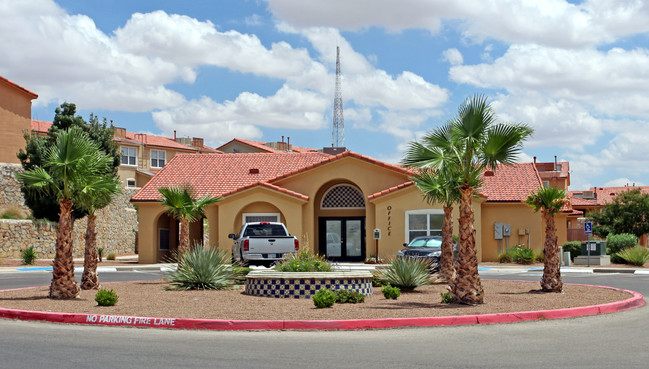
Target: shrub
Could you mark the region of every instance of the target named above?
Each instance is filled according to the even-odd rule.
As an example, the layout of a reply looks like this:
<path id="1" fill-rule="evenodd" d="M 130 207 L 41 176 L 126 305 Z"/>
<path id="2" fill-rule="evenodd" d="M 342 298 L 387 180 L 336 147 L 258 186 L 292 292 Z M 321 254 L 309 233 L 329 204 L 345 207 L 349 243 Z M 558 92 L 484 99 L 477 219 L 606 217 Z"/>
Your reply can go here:
<path id="1" fill-rule="evenodd" d="M 315 293 L 312 297 L 314 304 L 317 308 L 327 308 L 333 306 L 336 301 L 336 294 L 329 289 L 322 288 Z"/>
<path id="2" fill-rule="evenodd" d="M 373 271 L 372 274 L 372 286 L 375 287 L 381 287 L 388 284 L 388 283 L 379 271 Z"/>
<path id="3" fill-rule="evenodd" d="M 641 246 L 634 246 L 636 247 L 627 248 L 617 253 L 619 257 L 623 259 L 630 264 L 638 266 L 642 266 L 649 261 L 649 250 Z"/>
<path id="4" fill-rule="evenodd" d="M 114 260 L 112 261 L 116 260 L 116 254 L 114 253 L 109 253 L 107 256 L 107 260 Z"/>
<path id="5" fill-rule="evenodd" d="M 365 295 L 362 294 L 356 291 L 344 289 L 340 289 L 335 291 L 335 303 L 364 303 Z"/>
<path id="6" fill-rule="evenodd" d="M 564 252 L 570 252 L 570 257 L 571 261 L 573 261 L 575 257 L 580 256 L 581 254 L 581 241 L 570 241 L 570 242 L 563 243 L 562 248 Z"/>
<path id="7" fill-rule="evenodd" d="M 95 296 L 95 300 L 99 306 L 114 306 L 118 301 L 118 297 L 117 293 L 112 290 L 108 290 L 104 288 L 98 290 Z"/>
<path id="8" fill-rule="evenodd" d="M 246 279 L 246 275 L 251 271 L 254 269 L 247 267 L 236 266 L 234 267 L 233 268 L 233 272 L 234 282 L 237 284 L 245 284 Z"/>
<path id="9" fill-rule="evenodd" d="M 541 263 L 543 263 L 545 259 L 544 251 L 541 251 L 535 255 L 535 261 Z"/>
<path id="10" fill-rule="evenodd" d="M 606 239 L 607 243 L 607 254 L 611 256 L 611 262 L 616 263 L 627 263 L 624 259 L 617 255 L 617 254 L 624 249 L 637 246 L 637 239 L 635 235 L 626 233 L 620 234 L 609 234 Z"/>
<path id="11" fill-rule="evenodd" d="M 501 263 L 512 263 L 513 261 L 513 257 L 511 253 L 509 252 L 503 252 L 498 255 L 498 261 Z"/>
<path id="12" fill-rule="evenodd" d="M 97 253 L 99 261 L 100 262 L 102 262 L 103 258 L 104 249 L 102 247 L 98 247 L 97 249 Z"/>
<path id="13" fill-rule="evenodd" d="M 21 255 L 23 262 L 22 260 L 23 265 L 34 265 L 37 258 L 37 253 L 32 246 L 29 247 L 21 251 Z"/>
<path id="14" fill-rule="evenodd" d="M 233 279 L 233 267 L 229 264 L 230 256 L 225 252 L 219 251 L 215 248 L 204 248 L 200 245 L 194 245 L 190 250 L 182 253 L 180 260 L 175 254 L 175 259 L 178 260 L 178 266 L 176 270 L 166 273 L 166 277 L 173 284 L 168 288 L 174 290 L 188 290 L 197 289 L 212 290 L 223 289 L 230 285 Z"/>
<path id="15" fill-rule="evenodd" d="M 26 219 L 27 215 L 24 210 L 23 211 L 20 207 L 14 206 L 9 206 L 9 207 L 0 211 L 0 219 Z"/>
<path id="16" fill-rule="evenodd" d="M 313 253 L 307 250 L 303 250 L 296 254 L 292 253 L 284 256 L 284 258 L 275 265 L 274 269 L 281 272 L 328 272 L 332 270 L 330 263 L 325 260 L 323 256 L 313 254 Z"/>
<path id="17" fill-rule="evenodd" d="M 397 287 L 395 287 L 388 285 L 381 287 L 381 291 L 386 299 L 392 299 L 396 300 L 400 295 L 400 289 Z"/>
<path id="18" fill-rule="evenodd" d="M 430 276 L 428 268 L 428 263 L 424 258 L 404 257 L 398 257 L 392 261 L 391 265 L 379 272 L 381 276 L 386 282 L 403 290 L 412 290 L 420 286 L 430 284 Z"/>
<path id="19" fill-rule="evenodd" d="M 452 296 L 450 292 L 442 292 L 440 293 L 441 297 L 441 303 L 446 304 L 448 304 L 452 303 Z"/>

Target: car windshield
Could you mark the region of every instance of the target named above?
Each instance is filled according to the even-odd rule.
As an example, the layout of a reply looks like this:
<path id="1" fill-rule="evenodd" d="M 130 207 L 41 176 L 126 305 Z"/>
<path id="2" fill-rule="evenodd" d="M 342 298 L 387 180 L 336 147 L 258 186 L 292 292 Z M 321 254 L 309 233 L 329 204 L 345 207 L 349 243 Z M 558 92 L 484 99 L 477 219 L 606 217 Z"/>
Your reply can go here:
<path id="1" fill-rule="evenodd" d="M 415 238 L 415 239 L 411 241 L 408 247 L 430 247 L 441 248 L 441 243 L 442 243 L 441 239 L 435 238 Z"/>

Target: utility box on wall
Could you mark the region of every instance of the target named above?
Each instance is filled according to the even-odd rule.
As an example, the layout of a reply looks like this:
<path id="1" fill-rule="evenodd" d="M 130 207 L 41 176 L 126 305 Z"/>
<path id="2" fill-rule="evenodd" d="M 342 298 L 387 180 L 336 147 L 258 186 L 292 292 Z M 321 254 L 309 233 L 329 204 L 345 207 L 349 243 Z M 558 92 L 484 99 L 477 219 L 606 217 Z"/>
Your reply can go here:
<path id="1" fill-rule="evenodd" d="M 495 224 L 494 222 L 494 237 L 496 240 L 500 240 L 503 239 L 503 223 L 496 222 Z"/>

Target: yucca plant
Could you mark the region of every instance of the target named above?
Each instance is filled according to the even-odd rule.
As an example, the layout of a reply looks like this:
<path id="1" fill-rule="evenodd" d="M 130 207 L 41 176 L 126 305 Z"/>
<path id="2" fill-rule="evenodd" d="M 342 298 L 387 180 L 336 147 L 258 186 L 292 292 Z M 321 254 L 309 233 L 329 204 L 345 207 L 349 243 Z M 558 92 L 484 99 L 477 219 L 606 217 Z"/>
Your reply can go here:
<path id="1" fill-rule="evenodd" d="M 230 255 L 224 251 L 219 251 L 215 248 L 204 248 L 200 245 L 194 245 L 190 250 L 182 253 L 180 257 L 175 259 L 178 263 L 177 269 L 166 274 L 167 279 L 173 284 L 168 289 L 175 290 L 194 290 L 192 289 L 214 290 L 223 289 L 231 285 L 233 280 L 233 267 L 229 264 L 230 260 Z"/>
<path id="2" fill-rule="evenodd" d="M 642 266 L 649 261 L 649 250 L 641 246 L 635 246 L 637 247 L 626 248 L 616 254 L 627 262 L 627 263 L 638 266 Z"/>
<path id="3" fill-rule="evenodd" d="M 37 258 L 37 251 L 31 246 L 21 251 L 21 256 L 23 260 L 23 265 L 34 265 Z"/>
<path id="4" fill-rule="evenodd" d="M 405 256 L 406 257 L 398 257 L 392 261 L 391 265 L 380 271 L 381 277 L 383 279 L 390 285 L 398 288 L 404 291 L 411 291 L 420 286 L 430 284 L 430 276 L 428 266 L 428 262 L 424 259 Z"/>

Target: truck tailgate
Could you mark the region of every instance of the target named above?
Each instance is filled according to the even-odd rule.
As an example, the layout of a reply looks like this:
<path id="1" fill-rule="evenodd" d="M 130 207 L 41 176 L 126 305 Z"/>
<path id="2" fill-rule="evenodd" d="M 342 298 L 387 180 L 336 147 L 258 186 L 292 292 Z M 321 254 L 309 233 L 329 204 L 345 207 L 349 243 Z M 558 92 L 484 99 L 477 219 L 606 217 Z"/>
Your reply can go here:
<path id="1" fill-rule="evenodd" d="M 279 253 L 289 253 L 295 250 L 294 238 L 291 236 L 280 236 L 276 237 L 259 237 L 261 238 L 253 237 L 249 237 L 249 249 L 248 253 Z"/>

